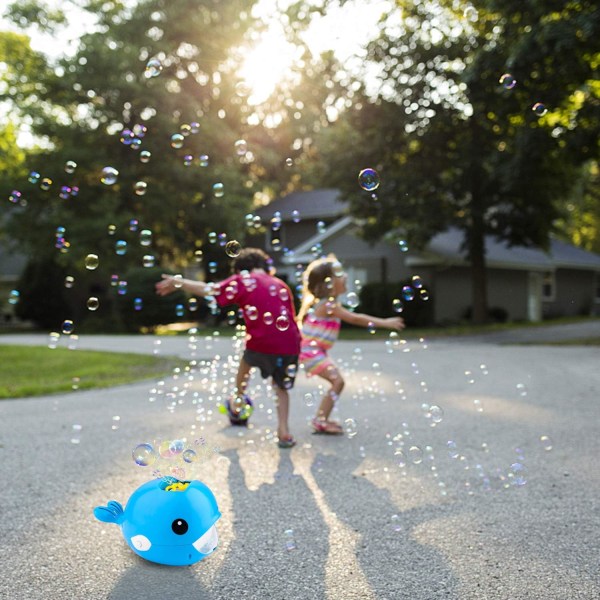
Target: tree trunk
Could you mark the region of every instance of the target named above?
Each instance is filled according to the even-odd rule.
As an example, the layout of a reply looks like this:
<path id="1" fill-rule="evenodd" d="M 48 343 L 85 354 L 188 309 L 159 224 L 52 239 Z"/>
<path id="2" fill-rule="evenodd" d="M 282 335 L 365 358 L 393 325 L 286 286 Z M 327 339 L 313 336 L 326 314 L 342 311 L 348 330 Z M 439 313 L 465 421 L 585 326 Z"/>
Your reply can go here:
<path id="1" fill-rule="evenodd" d="M 487 275 L 484 236 L 482 228 L 474 228 L 471 234 L 470 246 L 469 250 L 471 265 L 472 308 L 472 322 L 475 324 L 482 324 L 488 321 Z"/>

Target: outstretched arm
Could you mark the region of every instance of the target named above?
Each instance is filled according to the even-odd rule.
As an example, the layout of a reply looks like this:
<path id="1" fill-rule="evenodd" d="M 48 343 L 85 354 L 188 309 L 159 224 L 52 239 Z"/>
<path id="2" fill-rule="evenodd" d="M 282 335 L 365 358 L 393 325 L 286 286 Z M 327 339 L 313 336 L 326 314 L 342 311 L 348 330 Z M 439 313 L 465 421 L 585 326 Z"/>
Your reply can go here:
<path id="1" fill-rule="evenodd" d="M 177 289 L 182 289 L 189 292 L 194 295 L 201 296 L 210 295 L 213 286 L 204 282 L 186 279 L 176 275 L 175 276 L 162 274 L 162 280 L 155 284 L 156 293 L 160 296 L 165 296 L 173 292 Z"/>
<path id="2" fill-rule="evenodd" d="M 336 304 L 332 312 L 332 316 L 336 317 L 347 323 L 357 326 L 366 327 L 372 324 L 375 328 L 380 328 L 396 330 L 401 330 L 405 328 L 404 320 L 400 317 L 381 318 L 361 313 L 354 313 L 344 308 L 338 304 Z"/>

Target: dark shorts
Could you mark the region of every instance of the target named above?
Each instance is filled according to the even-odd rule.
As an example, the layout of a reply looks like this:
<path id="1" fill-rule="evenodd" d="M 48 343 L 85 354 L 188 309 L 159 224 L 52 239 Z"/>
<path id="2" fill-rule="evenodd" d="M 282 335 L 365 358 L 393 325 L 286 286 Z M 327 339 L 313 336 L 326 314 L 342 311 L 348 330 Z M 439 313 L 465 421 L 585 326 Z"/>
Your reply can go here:
<path id="1" fill-rule="evenodd" d="M 293 387 L 297 370 L 298 360 L 298 355 L 284 355 L 268 354 L 257 352 L 250 350 L 245 350 L 243 356 L 244 359 L 250 366 L 259 368 L 263 379 L 272 377 L 273 383 L 282 389 L 290 389 Z"/>

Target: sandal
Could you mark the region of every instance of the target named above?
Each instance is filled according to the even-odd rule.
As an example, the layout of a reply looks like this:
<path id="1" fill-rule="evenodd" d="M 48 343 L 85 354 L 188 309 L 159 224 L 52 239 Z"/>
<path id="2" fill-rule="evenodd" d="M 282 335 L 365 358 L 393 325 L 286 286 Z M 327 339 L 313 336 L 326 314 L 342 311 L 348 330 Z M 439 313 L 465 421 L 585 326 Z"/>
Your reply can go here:
<path id="1" fill-rule="evenodd" d="M 344 431 L 341 425 L 334 421 L 322 420 L 315 418 L 310 422 L 313 428 L 313 433 L 318 434 L 339 435 L 343 435 Z"/>
<path id="2" fill-rule="evenodd" d="M 296 444 L 296 440 L 291 435 L 287 437 L 282 439 L 278 439 L 278 447 L 281 448 L 285 449 L 294 447 Z"/>

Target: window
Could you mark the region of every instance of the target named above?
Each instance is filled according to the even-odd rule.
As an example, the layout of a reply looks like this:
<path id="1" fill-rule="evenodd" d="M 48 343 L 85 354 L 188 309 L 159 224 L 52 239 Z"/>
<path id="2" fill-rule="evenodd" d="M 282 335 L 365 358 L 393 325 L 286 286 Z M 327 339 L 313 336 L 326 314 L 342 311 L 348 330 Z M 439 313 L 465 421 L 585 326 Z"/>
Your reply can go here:
<path id="1" fill-rule="evenodd" d="M 542 300 L 545 301 L 550 302 L 555 300 L 556 288 L 556 281 L 554 272 L 547 272 L 543 274 L 542 287 Z"/>

